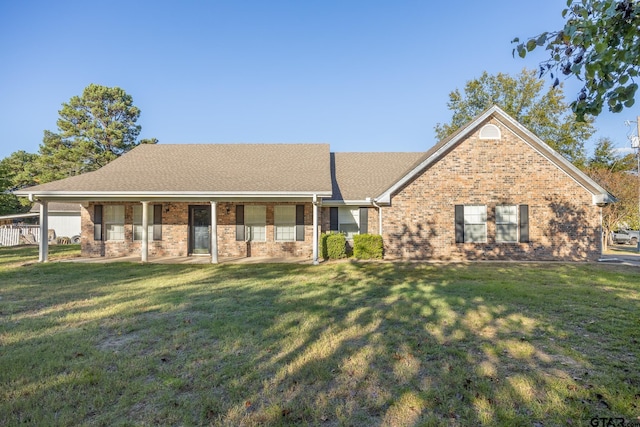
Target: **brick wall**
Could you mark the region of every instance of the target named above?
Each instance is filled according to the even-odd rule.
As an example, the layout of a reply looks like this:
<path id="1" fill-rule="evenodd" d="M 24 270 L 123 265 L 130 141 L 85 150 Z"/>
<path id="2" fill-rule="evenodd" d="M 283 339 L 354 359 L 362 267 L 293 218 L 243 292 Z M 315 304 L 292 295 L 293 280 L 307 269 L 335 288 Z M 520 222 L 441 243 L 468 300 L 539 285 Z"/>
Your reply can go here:
<path id="1" fill-rule="evenodd" d="M 274 234 L 274 205 L 294 205 L 302 203 L 243 203 L 243 205 L 266 205 L 266 242 L 236 242 L 236 203 L 217 202 L 217 213 L 218 253 L 219 257 L 245 257 L 249 247 L 251 256 L 285 257 L 290 256 L 312 258 L 312 248 L 313 212 L 311 203 L 304 203 L 305 240 L 292 242 L 276 242 Z M 113 204 L 125 206 L 125 234 L 123 241 L 94 241 L 94 202 L 81 210 L 82 226 L 81 253 L 86 257 L 112 257 L 134 255 L 140 255 L 141 241 L 133 241 L 133 206 L 139 203 L 99 203 L 103 205 Z M 149 256 L 185 256 L 189 254 L 189 206 L 210 206 L 210 203 L 168 203 L 162 203 L 162 239 L 158 241 L 149 241 Z M 150 203 L 151 210 L 154 204 Z"/>
<path id="2" fill-rule="evenodd" d="M 592 197 L 590 193 L 497 121 L 490 121 L 501 129 L 501 140 L 479 140 L 477 131 L 391 197 L 391 206 L 383 208 L 383 235 L 386 258 L 460 260 L 481 259 L 585 260 L 600 257 L 600 208 L 592 204 Z M 529 205 L 529 243 L 498 243 L 495 239 L 495 206 L 504 204 Z M 487 205 L 487 243 L 455 243 L 455 205 Z"/>

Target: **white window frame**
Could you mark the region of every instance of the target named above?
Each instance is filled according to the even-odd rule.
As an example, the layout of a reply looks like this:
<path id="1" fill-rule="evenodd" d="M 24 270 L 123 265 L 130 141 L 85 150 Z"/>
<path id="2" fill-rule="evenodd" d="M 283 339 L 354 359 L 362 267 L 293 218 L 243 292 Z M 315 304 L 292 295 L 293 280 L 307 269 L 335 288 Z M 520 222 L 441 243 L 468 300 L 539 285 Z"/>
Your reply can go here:
<path id="1" fill-rule="evenodd" d="M 103 219 L 105 230 L 104 236 L 106 241 L 112 240 L 113 241 L 123 241 L 125 238 L 124 228 L 125 222 L 125 209 L 124 205 L 103 205 Z"/>
<path id="2" fill-rule="evenodd" d="M 246 230 L 246 234 L 245 238 L 249 241 L 266 241 L 266 206 L 262 205 L 244 205 L 244 217 Z"/>
<path id="3" fill-rule="evenodd" d="M 296 205 L 278 205 L 274 207 L 274 237 L 275 241 L 286 242 L 296 241 Z"/>
<path id="4" fill-rule="evenodd" d="M 464 205 L 464 242 L 477 243 L 487 243 L 487 205 Z M 482 231 L 480 236 L 475 236 L 478 230 Z"/>
<path id="5" fill-rule="evenodd" d="M 142 241 L 142 205 L 134 205 L 133 208 L 133 241 Z M 154 209 L 153 205 L 149 205 L 148 213 L 148 232 L 149 240 L 153 240 L 154 232 Z"/>
<path id="6" fill-rule="evenodd" d="M 360 207 L 338 207 L 338 231 L 339 231 L 345 234 L 346 239 L 352 240 L 354 235 L 360 234 Z"/>
<path id="7" fill-rule="evenodd" d="M 496 242 L 501 243 L 516 243 L 519 241 L 518 210 L 518 205 L 497 205 L 495 211 L 496 237 Z M 512 228 L 514 231 L 504 233 L 500 228 Z M 512 235 L 515 237 L 511 240 L 502 237 Z M 506 210 L 507 208 L 512 212 L 502 212 L 502 210 Z"/>

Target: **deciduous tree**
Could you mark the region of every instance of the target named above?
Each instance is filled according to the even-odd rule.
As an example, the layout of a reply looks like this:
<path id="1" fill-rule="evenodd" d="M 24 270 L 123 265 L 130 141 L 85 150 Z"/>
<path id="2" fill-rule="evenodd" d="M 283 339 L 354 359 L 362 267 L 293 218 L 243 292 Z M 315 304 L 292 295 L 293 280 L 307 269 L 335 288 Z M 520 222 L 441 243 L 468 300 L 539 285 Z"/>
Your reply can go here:
<path id="1" fill-rule="evenodd" d="M 24 151 L 17 151 L 0 161 L 0 214 L 11 214 L 24 212 L 28 210 L 30 206 L 30 202 L 25 199 L 20 199 L 10 193 L 13 190 L 36 184 L 33 167 L 35 160 L 38 156 Z"/>
<path id="2" fill-rule="evenodd" d="M 624 224 L 635 229 L 640 226 L 639 213 L 639 179 L 636 168 L 636 157 L 632 154 L 622 155 L 616 152 L 612 141 L 607 138 L 601 138 L 596 145 L 593 156 L 589 158 L 585 172 L 617 198 L 617 202 L 603 208 L 602 215 L 603 233 L 607 238 L 602 243 L 606 246 L 609 242 L 610 233 Z"/>
<path id="3" fill-rule="evenodd" d="M 453 112 L 450 123 L 436 125 L 435 129 L 438 139 L 444 138 L 494 104 L 499 106 L 507 113 L 576 165 L 583 166 L 586 159 L 584 144 L 593 133 L 594 129 L 590 121 L 578 123 L 565 101 L 561 86 L 545 90 L 543 81 L 537 78 L 536 70 L 524 70 L 515 77 L 501 73 L 490 75 L 485 71 L 479 78 L 467 81 L 463 94 L 457 89 L 450 93 L 447 108 Z"/>
<path id="4" fill-rule="evenodd" d="M 549 58 L 540 64 L 540 76 L 548 74 L 557 86 L 562 76 L 573 76 L 585 83 L 571 106 L 579 120 L 600 114 L 605 105 L 611 112 L 619 112 L 634 105 L 638 85 L 636 81 L 640 72 L 640 3 L 636 0 L 568 0 L 562 14 L 566 21 L 564 26 L 561 30 L 544 32 L 523 42 L 517 37 L 512 42 L 517 44 L 513 51 L 523 58 L 530 52 L 538 48 L 545 48 L 549 53 Z"/>

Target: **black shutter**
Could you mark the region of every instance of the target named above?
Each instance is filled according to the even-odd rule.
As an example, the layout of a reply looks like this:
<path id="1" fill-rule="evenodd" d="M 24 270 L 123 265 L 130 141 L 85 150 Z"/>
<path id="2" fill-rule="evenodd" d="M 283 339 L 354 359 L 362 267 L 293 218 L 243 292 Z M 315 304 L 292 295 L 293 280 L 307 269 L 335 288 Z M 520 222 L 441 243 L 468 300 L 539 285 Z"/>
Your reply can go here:
<path id="1" fill-rule="evenodd" d="M 330 210 L 330 231 L 338 231 L 338 208 L 336 207 L 331 207 Z"/>
<path id="2" fill-rule="evenodd" d="M 359 233 L 362 234 L 367 234 L 368 232 L 368 208 L 362 206 L 359 210 L 359 224 L 360 222 Z"/>
<path id="3" fill-rule="evenodd" d="M 103 240 L 102 236 L 102 232 L 103 226 L 102 227 L 103 217 L 103 205 L 94 205 L 94 240 L 99 241 Z"/>
<path id="4" fill-rule="evenodd" d="M 153 208 L 154 209 L 153 214 L 153 240 L 162 240 L 162 205 L 154 205 Z"/>
<path id="5" fill-rule="evenodd" d="M 296 241 L 304 241 L 305 236 L 304 235 L 304 205 L 296 205 Z"/>
<path id="6" fill-rule="evenodd" d="M 455 205 L 455 243 L 464 243 L 464 205 Z"/>
<path id="7" fill-rule="evenodd" d="M 236 241 L 245 241 L 245 236 L 244 215 L 244 205 L 236 205 Z"/>
<path id="8" fill-rule="evenodd" d="M 519 205 L 519 234 L 520 236 L 519 241 L 522 243 L 529 243 L 529 228 L 528 209 L 528 205 Z"/>

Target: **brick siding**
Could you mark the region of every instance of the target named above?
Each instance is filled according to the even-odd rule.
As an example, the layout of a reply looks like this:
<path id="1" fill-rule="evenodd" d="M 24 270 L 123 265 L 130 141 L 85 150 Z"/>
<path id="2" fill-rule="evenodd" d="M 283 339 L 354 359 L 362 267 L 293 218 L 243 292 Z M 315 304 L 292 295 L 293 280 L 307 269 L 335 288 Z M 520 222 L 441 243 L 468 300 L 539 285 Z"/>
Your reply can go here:
<path id="1" fill-rule="evenodd" d="M 509 259 L 526 260 L 593 260 L 601 255 L 600 207 L 593 205 L 590 193 L 498 121 L 492 118 L 491 122 L 501 129 L 501 140 L 482 140 L 478 138 L 478 129 L 391 197 L 391 205 L 382 208 L 383 234 L 385 258 L 454 260 Z M 274 206 L 288 203 L 242 203 L 266 206 L 266 242 L 236 241 L 236 203 L 217 202 L 218 254 L 220 258 L 254 256 L 283 257 L 290 256 L 311 258 L 312 254 L 313 208 L 311 203 L 304 203 L 305 240 L 301 242 L 276 242 L 274 238 Z M 189 254 L 189 205 L 211 206 L 209 203 L 188 203 L 164 202 L 162 206 L 162 241 L 149 241 L 149 256 L 185 256 Z M 133 203 L 113 203 L 125 206 L 125 238 L 121 241 L 94 241 L 93 236 L 93 202 L 82 210 L 82 255 L 89 257 L 109 257 L 140 254 L 141 243 L 133 240 Z M 529 243 L 496 243 L 495 209 L 496 205 L 529 205 Z M 487 209 L 487 241 L 483 243 L 455 243 L 455 205 L 485 205 Z M 379 208 L 369 207 L 368 228 L 371 235 L 379 232 Z M 329 207 L 322 207 L 319 211 L 319 225 L 322 232 L 329 231 Z"/>
<path id="2" fill-rule="evenodd" d="M 592 204 L 592 195 L 571 178 L 496 120 L 491 120 L 502 132 L 501 140 L 482 140 L 477 137 L 479 129 L 391 197 L 391 206 L 383 208 L 383 235 L 386 258 L 461 260 L 496 259 L 551 260 L 592 260 L 600 256 L 600 208 Z M 529 243 L 496 243 L 495 205 L 529 205 Z M 455 243 L 455 205 L 487 205 L 487 243 Z"/>
<path id="3" fill-rule="evenodd" d="M 218 202 L 217 209 L 218 257 L 246 257 L 248 248 L 251 256 L 286 257 L 286 256 L 312 258 L 312 248 L 313 212 L 311 203 L 243 203 L 243 205 L 266 205 L 266 242 L 254 242 L 236 241 L 236 203 Z M 113 257 L 133 255 L 139 255 L 141 250 L 141 241 L 133 241 L 133 206 L 139 203 L 91 203 L 81 211 L 82 225 L 81 254 L 86 257 Z M 187 256 L 189 252 L 189 206 L 210 206 L 210 203 L 185 203 L 167 202 L 162 204 L 162 240 L 152 242 L 150 234 L 148 248 L 150 256 Z M 95 204 L 125 205 L 124 241 L 97 241 L 93 239 L 94 233 L 93 217 Z M 304 204 L 305 241 L 283 242 L 276 242 L 274 236 L 274 206 Z M 151 210 L 155 203 L 150 203 Z"/>

